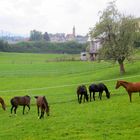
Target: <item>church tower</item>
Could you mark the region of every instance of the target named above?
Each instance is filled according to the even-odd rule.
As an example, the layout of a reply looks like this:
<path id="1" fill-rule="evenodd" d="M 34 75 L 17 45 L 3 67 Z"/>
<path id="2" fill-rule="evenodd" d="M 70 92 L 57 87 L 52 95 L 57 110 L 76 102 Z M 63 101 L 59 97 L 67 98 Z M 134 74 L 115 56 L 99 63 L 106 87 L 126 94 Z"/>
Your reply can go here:
<path id="1" fill-rule="evenodd" d="M 73 26 L 73 36 L 75 39 L 75 26 Z"/>

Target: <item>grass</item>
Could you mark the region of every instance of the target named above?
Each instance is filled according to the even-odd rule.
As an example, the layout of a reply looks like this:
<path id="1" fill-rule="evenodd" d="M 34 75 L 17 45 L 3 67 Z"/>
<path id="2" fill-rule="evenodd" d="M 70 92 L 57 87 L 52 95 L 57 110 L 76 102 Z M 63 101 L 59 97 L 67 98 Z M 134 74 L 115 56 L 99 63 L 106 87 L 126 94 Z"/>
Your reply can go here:
<path id="1" fill-rule="evenodd" d="M 55 140 L 72 140 L 70 139 L 79 140 L 122 140 L 126 139 L 133 140 L 138 140 L 140 136 L 140 123 L 139 118 L 140 112 L 139 108 L 140 104 L 140 98 L 137 93 L 132 95 L 132 103 L 130 103 L 126 91 L 122 88 L 115 90 L 116 79 L 122 78 L 128 81 L 139 81 L 140 77 L 140 61 L 135 61 L 132 63 L 125 63 L 126 72 L 123 76 L 119 74 L 119 69 L 118 65 L 105 62 L 98 63 L 96 62 L 84 62 L 78 61 L 58 62 L 50 61 L 64 56 L 62 55 L 32 54 L 0 53 L 0 96 L 4 98 L 7 106 L 7 110 L 3 111 L 0 105 L 0 139 L 5 140 L 40 140 L 44 139 Z M 107 86 L 111 92 L 111 98 L 108 100 L 103 93 L 103 98 L 101 102 L 97 96 L 95 101 L 78 104 L 76 94 L 76 89 L 79 84 L 85 83 L 87 87 L 92 83 L 95 83 L 102 80 Z M 12 115 L 10 118 L 10 99 L 14 96 L 19 95 L 24 95 L 27 94 L 31 96 L 31 109 L 28 114 L 22 115 L 22 107 L 19 107 L 17 111 L 17 116 Z M 37 95 L 44 95 L 46 96 L 50 106 L 50 116 L 40 120 L 37 119 L 37 111 L 34 96 Z M 47 59 L 51 60 L 48 62 L 45 60 Z M 13 64 L 11 60 L 15 61 Z"/>

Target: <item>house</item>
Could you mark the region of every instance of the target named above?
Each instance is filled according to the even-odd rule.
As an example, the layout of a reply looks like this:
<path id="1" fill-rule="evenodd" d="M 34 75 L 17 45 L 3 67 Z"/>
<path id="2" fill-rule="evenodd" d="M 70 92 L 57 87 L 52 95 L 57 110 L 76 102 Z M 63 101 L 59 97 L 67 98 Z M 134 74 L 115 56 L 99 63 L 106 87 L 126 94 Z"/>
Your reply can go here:
<path id="1" fill-rule="evenodd" d="M 89 43 L 89 50 L 90 60 L 92 61 L 96 60 L 96 57 L 98 53 L 98 51 L 101 47 L 101 40 L 98 38 L 90 39 L 90 37 L 88 41 Z"/>

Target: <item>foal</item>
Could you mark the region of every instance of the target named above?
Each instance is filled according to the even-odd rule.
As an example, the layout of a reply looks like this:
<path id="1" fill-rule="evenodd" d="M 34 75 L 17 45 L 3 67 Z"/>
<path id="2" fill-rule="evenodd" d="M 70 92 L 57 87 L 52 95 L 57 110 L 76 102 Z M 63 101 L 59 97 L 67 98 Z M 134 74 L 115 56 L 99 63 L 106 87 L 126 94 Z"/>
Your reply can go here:
<path id="1" fill-rule="evenodd" d="M 122 80 L 118 80 L 116 84 L 116 87 L 115 88 L 117 89 L 121 86 L 123 86 L 126 90 L 128 93 L 130 100 L 131 103 L 132 101 L 131 97 L 132 99 L 132 93 L 135 92 L 139 92 L 139 96 L 140 94 L 140 82 L 135 82 L 137 83 L 124 81 Z"/>
<path id="2" fill-rule="evenodd" d="M 38 113 L 38 117 L 39 119 L 44 118 L 44 114 L 46 111 L 46 113 L 49 117 L 49 108 L 48 103 L 45 97 L 46 96 L 35 96 L 36 100 L 37 107 Z M 41 114 L 39 118 L 39 115 L 39 107 L 41 110 Z"/>
<path id="3" fill-rule="evenodd" d="M 0 96 L 0 102 L 2 106 L 3 110 L 6 110 L 6 106 L 4 101 Z"/>

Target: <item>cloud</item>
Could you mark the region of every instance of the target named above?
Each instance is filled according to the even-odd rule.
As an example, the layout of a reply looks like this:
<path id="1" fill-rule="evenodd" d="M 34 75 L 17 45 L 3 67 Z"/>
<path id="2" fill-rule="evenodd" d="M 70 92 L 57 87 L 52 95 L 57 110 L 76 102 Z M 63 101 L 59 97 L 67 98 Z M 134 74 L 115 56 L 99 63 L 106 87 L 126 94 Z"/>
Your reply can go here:
<path id="1" fill-rule="evenodd" d="M 79 34 L 87 34 L 89 30 L 90 27 L 93 27 L 98 20 L 99 18 L 98 12 L 103 10 L 106 8 L 107 4 L 110 0 L 5 0 L 1 0 L 0 3 L 0 30 L 7 30 L 11 32 L 25 34 L 29 33 L 31 30 L 35 29 L 44 32 L 46 31 L 52 33 L 63 32 L 67 33 L 71 33 L 73 25 L 77 26 L 76 27 L 76 33 Z M 140 11 L 139 13 L 140 5 L 140 1 L 138 0 L 132 0 L 134 1 L 126 0 L 117 0 L 116 4 L 117 4 L 119 10 L 127 14 L 131 14 L 133 15 L 140 16 Z"/>

